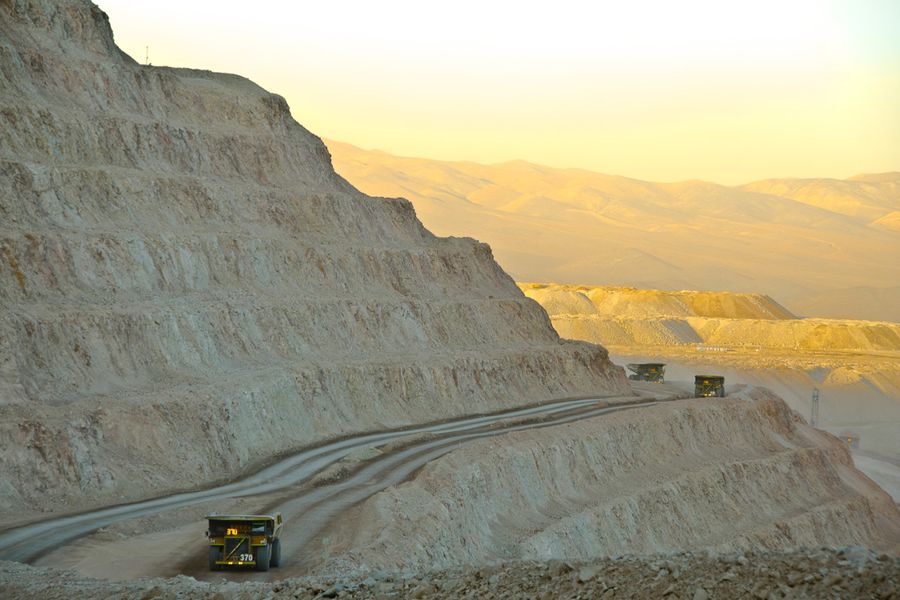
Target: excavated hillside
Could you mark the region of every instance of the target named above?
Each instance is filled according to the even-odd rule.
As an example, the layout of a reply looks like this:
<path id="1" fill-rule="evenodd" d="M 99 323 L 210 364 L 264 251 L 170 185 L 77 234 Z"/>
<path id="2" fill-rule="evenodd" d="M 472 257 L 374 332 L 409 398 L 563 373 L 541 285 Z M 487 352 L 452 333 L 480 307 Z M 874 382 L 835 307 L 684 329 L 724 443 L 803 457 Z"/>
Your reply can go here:
<path id="1" fill-rule="evenodd" d="M 235 75 L 139 65 L 115 46 L 106 14 L 86 0 L 16 0 L 0 3 L 0 510 L 6 515 L 117 502 L 224 479 L 289 449 L 353 432 L 490 411 L 567 396 L 629 394 L 624 375 L 598 346 L 560 340 L 540 306 L 527 299 L 494 261 L 489 247 L 468 238 L 437 238 L 422 227 L 408 201 L 366 197 L 335 174 L 323 142 L 294 121 L 284 100 Z"/>
<path id="2" fill-rule="evenodd" d="M 701 344 L 737 348 L 757 348 L 805 351 L 900 352 L 900 324 L 888 322 L 809 318 L 798 319 L 777 302 L 765 295 L 691 291 L 675 292 L 607 286 L 584 286 L 557 284 L 521 283 L 520 287 L 526 295 L 540 303 L 550 315 L 555 328 L 564 338 L 585 340 L 611 346 L 655 346 Z"/>
<path id="3" fill-rule="evenodd" d="M 728 551 L 847 545 L 894 548 L 900 544 L 900 512 L 888 495 L 854 468 L 848 450 L 839 440 L 810 427 L 780 399 L 765 390 L 750 388 L 725 399 L 701 399 L 675 403 L 649 411 L 632 411 L 550 428 L 520 432 L 472 444 L 428 464 L 409 482 L 386 490 L 358 506 L 353 517 L 342 519 L 329 541 L 332 554 L 323 571 L 341 573 L 361 569 L 440 568 L 505 560 L 584 560 L 598 557 L 705 549 Z"/>
<path id="4" fill-rule="evenodd" d="M 819 389 L 821 408 L 817 425 L 835 434 L 856 436 L 859 449 L 889 462 L 882 466 L 897 474 L 878 483 L 900 491 L 900 435 L 900 323 L 833 319 L 796 318 L 767 296 L 721 292 L 675 292 L 617 287 L 524 283 L 520 287 L 547 310 L 557 331 L 562 337 L 604 344 L 620 364 L 635 362 L 666 362 L 668 379 L 690 381 L 694 374 L 706 372 L 724 375 L 729 383 L 739 382 L 766 387 L 778 393 L 791 407 L 809 417 L 812 390 Z M 865 469 L 874 478 L 880 478 L 879 470 Z"/>

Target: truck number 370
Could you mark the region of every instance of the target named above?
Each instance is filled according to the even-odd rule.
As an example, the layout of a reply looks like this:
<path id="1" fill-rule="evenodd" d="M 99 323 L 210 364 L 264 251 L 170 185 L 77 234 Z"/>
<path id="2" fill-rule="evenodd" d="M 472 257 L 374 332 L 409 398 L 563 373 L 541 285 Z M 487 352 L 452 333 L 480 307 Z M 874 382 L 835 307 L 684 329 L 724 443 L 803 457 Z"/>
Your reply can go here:
<path id="1" fill-rule="evenodd" d="M 240 562 L 252 562 L 253 560 L 253 555 L 251 554 L 241 554 L 239 558 Z"/>

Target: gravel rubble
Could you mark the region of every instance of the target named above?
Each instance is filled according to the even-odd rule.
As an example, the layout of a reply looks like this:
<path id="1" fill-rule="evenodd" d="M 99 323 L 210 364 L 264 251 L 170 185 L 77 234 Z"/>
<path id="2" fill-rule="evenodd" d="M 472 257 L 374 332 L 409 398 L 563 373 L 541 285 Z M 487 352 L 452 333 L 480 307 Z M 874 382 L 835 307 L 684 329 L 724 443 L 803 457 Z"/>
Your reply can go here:
<path id="1" fill-rule="evenodd" d="M 35 568 L 18 563 L 0 562 L 0 598 L 35 598 L 54 600 L 87 598 L 183 600 L 204 599 L 226 600 L 344 598 L 495 598 L 499 599 L 608 598 L 655 598 L 701 600 L 740 598 L 771 600 L 809 598 L 900 599 L 900 556 L 854 547 L 778 552 L 752 552 L 728 554 L 696 553 L 605 558 L 583 563 L 557 561 L 508 563 L 482 567 L 417 573 L 375 571 L 363 577 L 348 579 L 307 577 L 262 583 L 206 582 L 187 577 L 111 582 L 83 578 L 74 572 Z"/>

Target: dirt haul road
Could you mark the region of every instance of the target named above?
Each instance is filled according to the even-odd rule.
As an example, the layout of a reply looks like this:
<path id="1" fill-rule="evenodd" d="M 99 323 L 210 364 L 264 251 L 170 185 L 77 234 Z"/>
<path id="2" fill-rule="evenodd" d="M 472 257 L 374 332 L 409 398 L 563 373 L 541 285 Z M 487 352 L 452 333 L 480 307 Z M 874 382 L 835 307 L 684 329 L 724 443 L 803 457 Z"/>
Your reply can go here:
<path id="1" fill-rule="evenodd" d="M 245 478 L 214 488 L 183 493 L 38 522 L 0 534 L 0 559 L 71 568 L 102 578 L 123 578 L 184 573 L 239 579 L 270 579 L 302 574 L 315 566 L 318 557 L 304 556 L 302 550 L 307 542 L 324 533 L 328 524 L 346 509 L 382 489 L 406 479 L 424 464 L 470 441 L 522 429 L 555 425 L 623 410 L 652 406 L 657 402 L 686 396 L 685 389 L 674 385 L 634 385 L 638 396 L 576 399 L 409 429 L 356 436 L 299 452 Z M 115 540 L 77 539 L 113 525 L 200 505 L 211 508 L 246 497 L 255 511 L 282 511 L 286 520 L 283 567 L 267 573 L 243 572 L 207 572 L 203 534 L 205 522 L 195 521 L 183 527 Z M 349 456 L 368 451 L 374 454 L 374 459 L 362 461 L 342 472 L 338 469 Z"/>

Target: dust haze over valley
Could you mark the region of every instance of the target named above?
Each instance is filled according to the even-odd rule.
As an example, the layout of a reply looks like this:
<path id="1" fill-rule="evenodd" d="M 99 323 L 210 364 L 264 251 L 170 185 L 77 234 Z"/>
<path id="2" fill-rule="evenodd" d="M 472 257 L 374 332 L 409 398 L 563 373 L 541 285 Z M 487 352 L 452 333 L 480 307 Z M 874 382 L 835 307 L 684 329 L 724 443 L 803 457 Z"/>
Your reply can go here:
<path id="1" fill-rule="evenodd" d="M 900 172 L 858 176 L 849 179 L 767 180 L 734 187 L 701 181 L 656 183 L 574 169 L 556 169 L 521 161 L 490 165 L 400 157 L 377 151 L 366 151 L 342 142 L 328 142 L 338 172 L 367 193 L 410 198 L 424 224 L 440 235 L 471 235 L 490 244 L 498 260 L 516 280 L 602 285 L 619 285 L 668 290 L 710 290 L 769 294 L 798 315 L 900 321 L 900 230 L 896 227 L 900 201 Z"/>
<path id="2" fill-rule="evenodd" d="M 109 16 L 89 0 L 11 0 L 0 3 L 0 596 L 12 598 L 442 598 L 479 597 L 727 598 L 848 597 L 894 598 L 900 586 L 900 448 L 897 443 L 900 337 L 895 298 L 899 174 L 886 173 L 838 181 L 770 180 L 734 188 L 699 182 L 660 184 L 517 162 L 491 166 L 397 158 L 322 140 L 302 125 L 303 111 L 243 76 L 138 63 L 117 46 Z M 671 362 L 669 382 L 630 382 L 620 364 L 640 356 Z M 696 397 L 689 376 L 699 367 L 728 371 L 727 397 Z M 823 390 L 821 423 L 806 422 L 801 401 L 813 382 Z M 208 515 L 256 515 L 213 531 Z M 625 283 L 650 288 L 712 288 L 730 293 L 624 288 Z M 856 449 L 840 438 L 851 425 L 862 438 Z M 607 287 L 515 281 L 599 281 Z"/>

